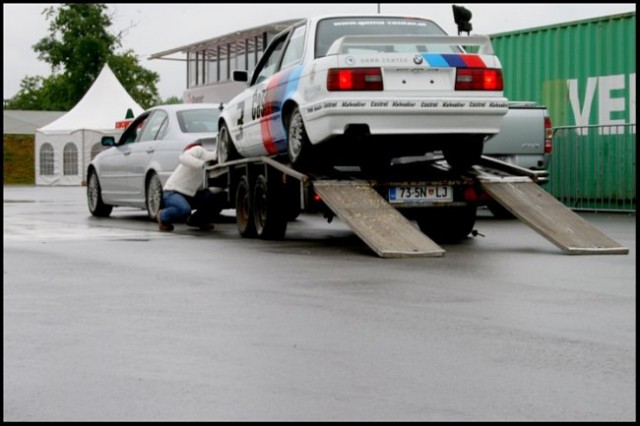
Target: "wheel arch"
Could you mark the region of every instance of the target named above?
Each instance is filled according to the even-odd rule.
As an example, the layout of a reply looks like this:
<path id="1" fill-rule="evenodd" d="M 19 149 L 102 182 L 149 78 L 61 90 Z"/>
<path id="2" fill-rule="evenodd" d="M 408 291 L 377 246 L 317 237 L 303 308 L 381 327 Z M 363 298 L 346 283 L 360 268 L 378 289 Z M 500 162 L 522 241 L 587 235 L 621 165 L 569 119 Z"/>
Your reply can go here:
<path id="1" fill-rule="evenodd" d="M 297 102 L 292 99 L 287 99 L 282 107 L 281 117 L 282 123 L 286 132 L 288 132 L 289 123 L 293 109 L 298 106 Z"/>
<path id="2" fill-rule="evenodd" d="M 164 185 L 164 181 L 163 183 L 161 174 L 155 169 L 156 168 L 150 167 L 145 174 L 144 185 L 145 196 L 148 186 L 149 182 L 151 178 L 154 174 L 158 176 L 159 177 L 162 184 Z"/>
<path id="3" fill-rule="evenodd" d="M 86 176 L 85 176 L 87 183 L 89 179 L 89 178 L 92 173 L 98 173 L 96 166 L 93 164 L 89 164 L 86 171 Z"/>

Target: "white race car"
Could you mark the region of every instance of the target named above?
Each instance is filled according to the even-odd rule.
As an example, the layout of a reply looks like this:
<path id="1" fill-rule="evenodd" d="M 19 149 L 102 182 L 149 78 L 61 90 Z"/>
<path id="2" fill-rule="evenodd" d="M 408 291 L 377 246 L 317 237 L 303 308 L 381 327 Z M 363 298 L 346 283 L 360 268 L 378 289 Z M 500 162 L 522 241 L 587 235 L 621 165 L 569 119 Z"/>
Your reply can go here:
<path id="1" fill-rule="evenodd" d="M 303 20 L 274 37 L 259 61 L 250 79 L 247 71 L 234 71 L 234 81 L 248 81 L 248 87 L 224 105 L 219 124 L 218 158 L 220 162 L 246 157 L 286 154 L 291 164 L 309 166 L 323 164 L 355 164 L 372 169 L 388 166 L 393 158 L 420 155 L 441 150 L 452 167 L 467 168 L 479 160 L 486 139 L 500 131 L 502 120 L 508 108 L 504 94 L 500 60 L 494 56 L 489 38 L 485 36 L 449 36 L 434 22 L 424 18 L 375 15 L 359 16 L 326 16 Z M 467 53 L 462 46 L 479 46 L 479 53 Z"/>

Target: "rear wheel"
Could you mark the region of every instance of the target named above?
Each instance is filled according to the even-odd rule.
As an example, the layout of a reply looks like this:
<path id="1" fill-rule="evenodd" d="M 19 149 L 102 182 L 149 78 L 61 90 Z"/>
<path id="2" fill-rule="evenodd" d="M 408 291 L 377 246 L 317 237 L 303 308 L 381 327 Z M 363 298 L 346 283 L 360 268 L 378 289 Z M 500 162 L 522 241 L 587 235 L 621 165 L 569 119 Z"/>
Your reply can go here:
<path id="1" fill-rule="evenodd" d="M 162 185 L 161 181 L 159 177 L 155 172 L 148 179 L 146 185 L 146 203 L 148 215 L 151 219 L 155 219 L 158 213 L 161 208 L 162 196 Z"/>
<path id="2" fill-rule="evenodd" d="M 230 136 L 229 131 L 226 124 L 222 124 L 218 134 L 217 149 L 217 159 L 218 163 L 223 163 L 234 160 L 240 158 L 240 156 L 236 149 Z"/>
<path id="3" fill-rule="evenodd" d="M 98 177 L 95 171 L 91 171 L 89 176 L 87 188 L 87 197 L 89 210 L 93 216 L 100 217 L 107 217 L 112 213 L 113 206 L 107 205 L 102 202 L 101 189 Z"/>
<path id="4" fill-rule="evenodd" d="M 253 212 L 256 231 L 258 236 L 263 239 L 275 240 L 283 238 L 285 234 L 288 220 L 285 203 L 284 202 L 285 188 L 283 184 L 274 178 L 269 180 L 263 175 L 259 175 L 255 183 L 253 201 Z"/>
<path id="5" fill-rule="evenodd" d="M 445 159 L 453 169 L 464 170 L 470 169 L 474 165 L 479 163 L 483 152 L 484 142 L 484 137 L 477 137 L 472 139 L 458 143 L 448 144 L 443 148 L 443 154 Z"/>
<path id="6" fill-rule="evenodd" d="M 253 211 L 251 196 L 250 184 L 247 176 L 242 176 L 237 186 L 235 201 L 236 207 L 236 221 L 238 230 L 241 236 L 247 238 L 252 238 L 257 235 L 252 211 Z"/>
<path id="7" fill-rule="evenodd" d="M 362 172 L 366 175 L 375 177 L 381 174 L 385 174 L 389 172 L 391 167 L 391 159 L 389 156 L 380 154 L 371 153 L 366 155 L 360 160 L 360 164 L 359 166 Z"/>
<path id="8" fill-rule="evenodd" d="M 454 243 L 464 239 L 472 232 L 476 220 L 477 206 L 471 206 L 430 208 L 425 210 L 421 216 L 416 219 L 420 230 L 437 243 Z"/>
<path id="9" fill-rule="evenodd" d="M 288 128 L 288 154 L 290 162 L 294 165 L 306 165 L 309 161 L 311 148 L 311 144 L 308 138 L 302 117 L 298 108 L 296 106 L 291 113 Z"/>

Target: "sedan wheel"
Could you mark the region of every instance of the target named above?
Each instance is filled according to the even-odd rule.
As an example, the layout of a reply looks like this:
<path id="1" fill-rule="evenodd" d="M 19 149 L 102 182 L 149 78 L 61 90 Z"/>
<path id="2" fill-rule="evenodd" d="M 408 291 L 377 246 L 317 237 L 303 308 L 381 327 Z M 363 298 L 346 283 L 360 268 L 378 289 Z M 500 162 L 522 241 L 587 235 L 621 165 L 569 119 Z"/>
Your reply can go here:
<path id="1" fill-rule="evenodd" d="M 91 172 L 89 178 L 87 189 L 87 197 L 89 210 L 93 216 L 100 217 L 107 217 L 112 213 L 113 206 L 107 205 L 102 202 L 101 189 L 98 177 L 95 172 Z"/>
<path id="2" fill-rule="evenodd" d="M 161 208 L 162 196 L 162 185 L 161 181 L 159 177 L 155 172 L 150 177 L 147 182 L 146 189 L 146 202 L 148 214 L 150 218 L 155 220 L 158 213 Z"/>

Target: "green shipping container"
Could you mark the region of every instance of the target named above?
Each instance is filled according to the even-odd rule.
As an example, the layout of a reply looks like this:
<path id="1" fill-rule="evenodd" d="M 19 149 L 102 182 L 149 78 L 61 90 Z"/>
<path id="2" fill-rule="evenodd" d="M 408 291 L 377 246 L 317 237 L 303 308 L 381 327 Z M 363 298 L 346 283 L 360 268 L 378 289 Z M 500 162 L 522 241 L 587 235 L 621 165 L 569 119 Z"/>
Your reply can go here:
<path id="1" fill-rule="evenodd" d="M 555 132 L 554 147 L 549 167 L 550 181 L 546 189 L 570 207 L 577 209 L 602 210 L 606 209 L 635 211 L 636 147 L 635 116 L 636 16 L 633 12 L 511 32 L 491 35 L 493 47 L 502 64 L 506 98 L 517 101 L 537 101 L 547 106 L 554 128 L 561 127 Z"/>

